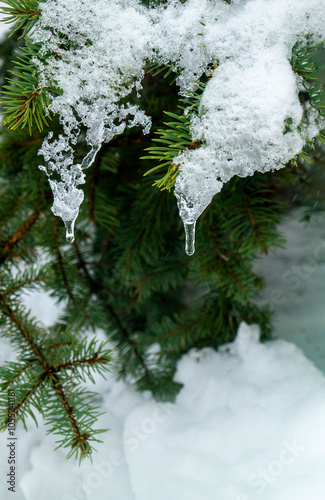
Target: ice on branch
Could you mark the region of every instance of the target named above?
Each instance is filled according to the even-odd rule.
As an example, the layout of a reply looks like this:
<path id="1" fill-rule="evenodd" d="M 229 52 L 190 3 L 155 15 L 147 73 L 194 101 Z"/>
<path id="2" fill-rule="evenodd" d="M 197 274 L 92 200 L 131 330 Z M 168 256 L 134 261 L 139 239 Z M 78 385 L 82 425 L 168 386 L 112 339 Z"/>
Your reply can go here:
<path id="1" fill-rule="evenodd" d="M 34 42 L 42 43 L 41 55 L 46 59 L 36 61 L 41 71 L 41 85 L 55 84 L 62 92 L 50 103 L 50 111 L 59 114 L 65 135 L 53 141 L 45 140 L 41 150 L 47 164 L 46 168 L 54 195 L 53 212 L 62 217 L 68 229 L 69 240 L 73 238 L 73 227 L 84 194 L 76 186 L 84 182 L 83 168 L 89 167 L 101 145 L 124 131 L 125 127 L 140 125 L 148 132 L 151 118 L 126 99 L 134 89 L 139 93 L 146 65 L 151 62 L 172 66 L 179 76 L 176 81 L 183 96 L 196 86 L 194 82 L 211 71 L 211 64 L 217 66 L 201 98 L 199 114 L 191 118 L 191 133 L 194 141 L 200 141 L 201 147 L 181 153 L 174 161 L 179 167 L 175 190 L 180 213 L 187 233 L 187 253 L 194 253 L 195 223 L 213 197 L 233 175 L 246 177 L 257 171 L 263 172 L 280 168 L 301 151 L 306 142 L 316 136 L 325 125 L 318 112 L 310 112 L 306 121 L 299 97 L 301 79 L 291 66 L 292 49 L 298 40 L 306 41 L 311 34 L 315 44 L 325 40 L 325 3 L 313 0 L 232 0 L 229 4 L 223 0 L 188 0 L 184 3 L 172 0 L 161 6 L 148 8 L 136 0 L 95 0 L 91 2 L 80 0 L 51 0 L 40 4 L 41 15 L 31 36 Z M 83 162 L 76 164 L 74 151 L 80 132 L 84 127 L 90 152 Z M 53 178 L 54 172 L 59 175 L 60 181 Z M 286 123 L 290 123 L 290 131 L 286 130 Z"/>

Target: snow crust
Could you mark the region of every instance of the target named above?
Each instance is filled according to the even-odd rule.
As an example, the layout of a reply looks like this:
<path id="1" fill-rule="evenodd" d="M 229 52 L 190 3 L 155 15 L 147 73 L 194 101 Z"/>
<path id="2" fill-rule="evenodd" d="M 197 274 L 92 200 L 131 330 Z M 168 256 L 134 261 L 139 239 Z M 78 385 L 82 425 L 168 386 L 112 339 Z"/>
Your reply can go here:
<path id="1" fill-rule="evenodd" d="M 19 450 L 27 456 L 21 467 L 18 500 L 32 500 L 45 497 L 49 500 L 105 500 L 109 497 L 119 500 L 213 500 L 217 498 L 239 500 L 273 500 L 304 499 L 323 500 L 325 493 L 323 466 L 325 455 L 325 436 L 323 429 L 325 414 L 325 378 L 295 345 L 282 340 L 260 344 L 258 327 L 241 323 L 235 342 L 226 345 L 217 352 L 211 349 L 193 350 L 182 358 L 179 363 L 175 379 L 184 385 L 174 403 L 156 403 L 149 393 L 138 394 L 126 383 L 114 381 L 110 376 L 107 382 L 96 377 L 96 388 L 102 394 L 101 405 L 106 414 L 101 417 L 100 425 L 110 429 L 93 457 L 95 463 L 84 462 L 79 469 L 73 460 L 66 461 L 62 451 L 53 452 L 53 436 L 42 437 L 37 442 L 36 431 L 32 431 L 33 447 L 28 434 L 19 433 Z"/>
<path id="2" fill-rule="evenodd" d="M 174 161 L 180 165 L 175 190 L 181 217 L 185 224 L 193 224 L 212 198 L 233 175 L 246 176 L 282 167 L 301 150 L 307 139 L 314 138 L 325 123 L 310 111 L 308 124 L 302 124 L 303 110 L 298 97 L 301 82 L 290 65 L 291 51 L 297 40 L 303 40 L 312 32 L 316 43 L 325 38 L 325 3 L 313 0 L 234 0 L 229 4 L 221 0 L 188 0 L 184 3 L 173 0 L 157 8 L 147 8 L 137 0 L 94 0 L 90 3 L 83 0 L 50 0 L 40 4 L 41 15 L 32 35 L 33 41 L 42 43 L 41 54 L 52 54 L 45 64 L 38 60 L 41 71 L 41 84 L 45 87 L 54 82 L 63 92 L 51 102 L 50 110 L 59 113 L 66 136 L 45 141 L 41 150 L 47 164 L 44 168 L 49 175 L 55 199 L 52 211 L 62 217 L 68 229 L 68 238 L 73 239 L 73 227 L 84 194 L 76 186 L 85 182 L 83 170 L 91 164 L 101 144 L 110 140 L 129 126 L 142 125 L 146 134 L 150 127 L 150 119 L 136 106 L 123 100 L 134 89 L 141 93 L 141 82 L 147 61 L 171 65 L 180 73 L 177 83 L 183 95 L 195 87 L 195 81 L 210 71 L 213 63 L 217 66 L 202 96 L 199 116 L 191 118 L 192 139 L 202 141 L 202 147 L 181 153 Z M 74 165 L 74 151 L 82 125 L 86 130 L 86 140 L 90 148 L 87 160 Z M 70 40 L 69 51 L 62 44 L 62 33 Z M 287 119 L 291 120 L 291 131 L 284 134 Z M 62 180 L 51 179 L 53 172 L 57 172 Z"/>

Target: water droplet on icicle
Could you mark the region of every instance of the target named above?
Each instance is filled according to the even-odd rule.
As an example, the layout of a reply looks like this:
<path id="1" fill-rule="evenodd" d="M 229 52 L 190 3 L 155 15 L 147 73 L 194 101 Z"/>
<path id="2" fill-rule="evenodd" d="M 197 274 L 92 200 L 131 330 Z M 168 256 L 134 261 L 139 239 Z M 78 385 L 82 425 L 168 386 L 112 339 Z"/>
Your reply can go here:
<path id="1" fill-rule="evenodd" d="M 193 221 L 189 222 L 184 222 L 185 236 L 185 250 L 186 254 L 190 256 L 194 254 L 195 250 L 195 233 L 196 221 L 192 222 Z"/>
<path id="2" fill-rule="evenodd" d="M 74 222 L 76 221 L 64 221 L 64 222 L 66 229 L 66 241 L 69 243 L 73 243 L 74 239 L 75 239 L 74 234 Z"/>

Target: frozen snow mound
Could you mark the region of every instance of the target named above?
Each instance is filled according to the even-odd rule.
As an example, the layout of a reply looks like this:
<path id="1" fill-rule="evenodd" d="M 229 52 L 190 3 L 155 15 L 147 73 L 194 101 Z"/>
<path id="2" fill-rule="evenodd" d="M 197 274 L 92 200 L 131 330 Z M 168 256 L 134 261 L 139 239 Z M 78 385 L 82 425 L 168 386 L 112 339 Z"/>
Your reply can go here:
<path id="1" fill-rule="evenodd" d="M 161 414 L 161 421 L 152 419 L 154 403 L 141 404 L 130 413 L 125 424 L 125 436 L 138 431 L 138 449 L 126 445 L 126 456 L 130 469 L 131 480 L 137 500 L 180 500 L 215 500 L 219 499 L 242 500 L 273 500 L 304 499 L 323 500 L 325 493 L 325 487 L 321 470 L 325 455 L 325 435 L 323 431 L 325 414 L 325 380 L 323 375 L 308 361 L 300 350 L 292 344 L 279 340 L 261 344 L 257 327 L 241 323 L 235 342 L 224 347 L 218 352 L 208 349 L 193 351 L 183 357 L 178 366 L 176 380 L 184 385 L 167 417 Z"/>

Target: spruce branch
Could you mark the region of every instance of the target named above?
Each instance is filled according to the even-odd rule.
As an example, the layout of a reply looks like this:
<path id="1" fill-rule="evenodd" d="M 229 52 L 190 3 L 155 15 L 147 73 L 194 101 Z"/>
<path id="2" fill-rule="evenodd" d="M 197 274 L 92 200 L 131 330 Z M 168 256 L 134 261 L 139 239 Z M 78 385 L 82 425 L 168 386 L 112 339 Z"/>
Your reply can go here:
<path id="1" fill-rule="evenodd" d="M 57 341 L 57 336 L 49 336 L 38 328 L 29 329 L 28 318 L 22 314 L 0 294 L 0 307 L 6 322 L 11 324 L 12 328 L 5 328 L 5 333 L 15 344 L 19 344 L 22 353 L 17 362 L 6 363 L 0 368 L 1 390 L 15 390 L 16 396 L 15 412 L 17 420 L 21 420 L 27 430 L 26 419 L 27 415 L 31 415 L 37 426 L 36 410 L 42 415 L 46 423 L 50 425 L 49 433 L 59 434 L 62 438 L 57 441 L 59 447 L 71 447 L 67 457 L 74 455 L 80 460 L 91 454 L 93 447 L 91 442 L 100 442 L 96 436 L 106 430 L 93 428 L 100 414 L 95 404 L 96 395 L 80 386 L 80 382 L 90 378 L 94 383 L 93 374 L 94 370 L 104 377 L 111 359 L 111 350 L 107 348 L 107 343 L 100 343 L 96 340 L 79 339 L 76 335 L 62 337 L 62 341 Z M 0 427 L 2 431 L 6 428 L 8 420 L 6 405 L 2 393 L 2 404 L 0 408 Z"/>
<path id="2" fill-rule="evenodd" d="M 49 272 L 48 266 L 42 266 L 40 267 L 36 267 L 28 268 L 22 271 L 18 270 L 13 277 L 8 271 L 6 281 L 6 286 L 1 291 L 4 297 L 14 298 L 22 289 L 35 290 L 38 288 L 41 288 L 42 283 L 45 281 L 46 277 Z M 9 264 L 8 269 L 9 271 Z"/>
<path id="3" fill-rule="evenodd" d="M 44 280 L 45 276 L 37 276 L 34 278 L 30 278 L 23 281 L 19 283 L 14 285 L 5 292 L 9 296 L 16 293 L 17 292 L 22 288 L 24 288 L 32 286 Z"/>
<path id="4" fill-rule="evenodd" d="M 243 201 L 245 208 L 246 209 L 254 232 L 255 232 L 260 243 L 261 249 L 265 254 L 266 255 L 268 254 L 268 250 L 265 239 L 264 239 L 262 235 L 258 224 L 256 220 L 248 199 L 245 197 L 243 197 Z"/>
<path id="5" fill-rule="evenodd" d="M 154 77 L 159 75 L 163 76 L 164 79 L 167 79 L 170 75 L 174 74 L 174 75 L 170 83 L 171 86 L 176 80 L 179 75 L 180 71 L 182 71 L 182 67 L 181 69 L 177 69 L 175 63 L 169 61 L 168 65 L 160 65 L 162 64 L 158 62 L 156 63 L 152 63 L 149 61 L 147 61 L 147 71 L 151 73 Z"/>
<path id="6" fill-rule="evenodd" d="M 95 293 L 103 307 L 113 321 L 115 328 L 117 328 L 117 332 L 111 332 L 110 337 L 112 341 L 121 347 L 123 345 L 127 346 L 128 352 L 137 360 L 148 386 L 152 386 L 152 377 L 144 356 L 142 354 L 139 348 L 137 341 L 132 338 L 132 335 L 124 324 L 117 310 L 113 307 L 109 298 L 113 295 L 121 296 L 128 301 L 130 300 L 134 302 L 136 301 L 118 291 L 115 291 L 106 285 L 105 287 L 99 287 L 95 280 L 90 274 L 81 252 L 77 243 L 74 241 L 74 245 L 78 259 L 92 293 Z"/>
<path id="7" fill-rule="evenodd" d="M 40 347 L 29 330 L 25 326 L 22 320 L 20 319 L 18 314 L 16 314 L 10 304 L 6 301 L 5 297 L 1 293 L 0 298 L 0 308 L 4 314 L 14 326 L 16 331 L 19 335 L 18 339 L 16 335 L 16 340 L 20 339 L 19 336 L 24 341 L 27 346 L 29 350 L 36 358 L 43 369 L 47 368 L 46 359 Z"/>
<path id="8" fill-rule="evenodd" d="M 39 218 L 41 214 L 40 210 L 35 209 L 29 216 L 20 226 L 14 235 L 7 241 L 0 244 L 0 250 L 2 255 L 0 255 L 0 265 L 3 264 L 10 255 L 13 249 L 24 237 L 29 231 Z"/>
<path id="9" fill-rule="evenodd" d="M 318 44 L 314 44 L 311 35 L 306 42 L 299 41 L 293 46 L 291 63 L 295 72 L 302 77 L 302 83 L 307 93 L 308 93 L 310 106 L 324 115 L 325 113 L 325 90 L 324 85 L 319 76 L 319 72 L 320 66 L 315 55 L 318 51 L 325 51 L 325 41 Z"/>
<path id="10" fill-rule="evenodd" d="M 31 30 L 37 21 L 41 13 L 39 8 L 39 4 L 45 0 L 3 0 L 2 4 L 3 3 L 7 4 L 7 7 L 1 6 L 0 9 L 0 13 L 5 15 L 3 22 L 7 24 L 11 24 L 14 23 L 14 31 L 22 29 L 22 36 L 26 36 Z"/>
<path id="11" fill-rule="evenodd" d="M 294 71 L 301 77 L 301 81 L 306 94 L 308 103 L 311 109 L 318 112 L 320 117 L 325 118 L 325 87 L 324 82 L 320 77 L 320 63 L 317 59 L 316 54 L 320 52 L 325 53 L 325 41 L 315 45 L 311 34 L 307 37 L 307 41 L 297 41 L 292 50 L 291 64 Z M 300 153 L 296 157 L 292 159 L 292 163 L 297 166 L 297 158 L 310 164 L 313 163 L 309 155 L 310 150 L 314 150 L 316 141 L 319 143 L 325 143 L 325 136 L 323 130 L 313 139 L 306 138 L 306 145 Z M 300 128 L 303 129 L 308 122 L 309 111 L 306 105 L 304 107 L 304 115 L 301 122 Z M 293 120 L 289 117 L 286 122 L 285 134 L 291 131 L 290 126 Z"/>
<path id="12" fill-rule="evenodd" d="M 177 106 L 183 111 L 184 115 L 179 115 L 169 112 L 164 113 L 176 121 L 164 123 L 166 129 L 159 129 L 156 133 L 161 137 L 152 139 L 153 142 L 162 144 L 162 146 L 152 146 L 146 149 L 150 155 L 141 157 L 141 159 L 146 159 L 158 161 L 160 163 L 146 172 L 144 177 L 163 168 L 168 167 L 166 174 L 161 178 L 155 181 L 153 185 L 161 189 L 170 191 L 175 184 L 179 165 L 175 163 L 175 159 L 181 153 L 187 149 L 196 149 L 201 146 L 201 141 L 193 141 L 189 127 L 190 127 L 191 117 L 199 112 L 199 108 L 200 98 L 205 88 L 206 84 L 198 82 L 196 91 L 190 92 L 186 99 L 180 99 L 181 105 Z"/>
<path id="13" fill-rule="evenodd" d="M 32 59 L 37 56 L 41 45 L 32 43 L 26 39 L 26 46 L 20 49 L 15 65 L 15 70 L 9 71 L 14 77 L 8 79 L 9 86 L 4 84 L 2 94 L 2 101 L 4 112 L 7 116 L 4 123 L 14 130 L 20 127 L 24 128 L 27 124 L 30 134 L 34 123 L 41 132 L 44 125 L 48 126 L 47 106 L 49 105 L 51 98 L 51 94 L 58 94 L 59 90 L 53 86 L 45 87 L 40 84 L 40 73 Z"/>

